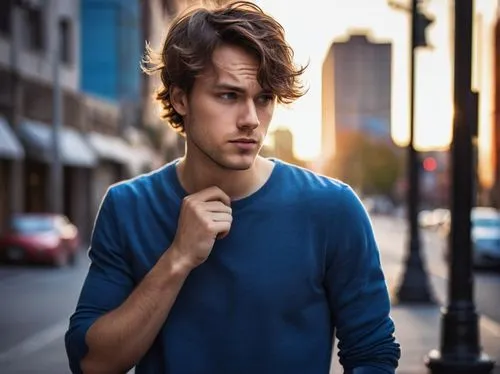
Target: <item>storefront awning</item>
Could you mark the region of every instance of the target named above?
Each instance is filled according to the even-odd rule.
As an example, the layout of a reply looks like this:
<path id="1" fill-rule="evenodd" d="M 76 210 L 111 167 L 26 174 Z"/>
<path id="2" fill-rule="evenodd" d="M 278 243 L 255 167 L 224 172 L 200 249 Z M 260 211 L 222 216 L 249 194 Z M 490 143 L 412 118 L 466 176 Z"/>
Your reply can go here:
<path id="1" fill-rule="evenodd" d="M 52 126 L 43 123 L 26 120 L 20 126 L 19 133 L 21 141 L 24 143 L 28 157 L 43 162 L 52 163 L 53 159 L 53 155 Z M 84 139 L 82 134 L 75 130 L 63 127 L 60 132 L 60 150 L 62 164 L 66 166 L 81 167 L 94 167 L 97 163 L 97 156 Z"/>
<path id="2" fill-rule="evenodd" d="M 132 150 L 128 144 L 122 139 L 118 137 L 92 132 L 87 135 L 87 138 L 92 148 L 100 159 L 111 161 L 121 164 L 126 165 L 131 162 L 133 157 Z"/>
<path id="3" fill-rule="evenodd" d="M 0 116 L 0 158 L 13 159 L 20 159 L 24 158 L 24 150 L 21 144 L 14 133 L 14 132 L 8 123 L 5 117 Z"/>

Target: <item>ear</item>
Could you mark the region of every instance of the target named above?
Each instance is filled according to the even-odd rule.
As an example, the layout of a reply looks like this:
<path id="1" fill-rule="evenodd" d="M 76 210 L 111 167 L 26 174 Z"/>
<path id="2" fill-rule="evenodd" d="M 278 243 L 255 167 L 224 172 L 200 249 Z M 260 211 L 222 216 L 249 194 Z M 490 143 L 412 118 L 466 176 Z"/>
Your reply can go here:
<path id="1" fill-rule="evenodd" d="M 180 88 L 176 86 L 172 86 L 170 89 L 170 101 L 172 105 L 175 110 L 179 115 L 184 116 L 187 114 L 188 110 L 188 102 L 186 93 Z"/>

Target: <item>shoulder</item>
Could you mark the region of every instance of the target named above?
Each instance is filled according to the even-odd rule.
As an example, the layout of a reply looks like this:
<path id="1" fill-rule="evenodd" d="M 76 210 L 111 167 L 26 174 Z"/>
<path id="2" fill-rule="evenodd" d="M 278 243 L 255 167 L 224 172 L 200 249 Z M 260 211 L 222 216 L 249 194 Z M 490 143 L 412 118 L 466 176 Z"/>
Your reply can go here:
<path id="1" fill-rule="evenodd" d="M 133 200 L 146 198 L 149 196 L 155 196 L 162 189 L 160 188 L 162 184 L 169 185 L 168 180 L 168 175 L 175 166 L 173 162 L 165 165 L 160 168 L 145 174 L 142 174 L 133 178 L 116 183 L 110 186 L 108 190 L 108 194 L 118 204 Z"/>
<path id="2" fill-rule="evenodd" d="M 277 160 L 277 163 L 281 170 L 281 183 L 283 190 L 292 195 L 296 195 L 300 197 L 300 201 L 307 203 L 305 204 L 319 205 L 323 207 L 332 207 L 347 204 L 349 205 L 357 202 L 358 198 L 353 189 L 346 183 L 340 180 L 323 175 L 308 169 Z"/>

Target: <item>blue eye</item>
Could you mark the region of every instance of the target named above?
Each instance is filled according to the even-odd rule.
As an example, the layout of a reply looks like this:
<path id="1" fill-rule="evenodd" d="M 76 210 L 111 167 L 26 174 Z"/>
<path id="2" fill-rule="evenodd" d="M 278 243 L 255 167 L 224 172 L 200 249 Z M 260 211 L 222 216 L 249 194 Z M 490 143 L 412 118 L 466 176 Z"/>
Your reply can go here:
<path id="1" fill-rule="evenodd" d="M 237 94 L 233 92 L 226 92 L 228 93 L 223 93 L 219 95 L 220 98 L 224 100 L 235 100 L 237 98 Z"/>
<path id="2" fill-rule="evenodd" d="M 267 95 L 262 95 L 257 98 L 258 103 L 266 105 L 275 100 L 273 95 L 265 94 Z"/>

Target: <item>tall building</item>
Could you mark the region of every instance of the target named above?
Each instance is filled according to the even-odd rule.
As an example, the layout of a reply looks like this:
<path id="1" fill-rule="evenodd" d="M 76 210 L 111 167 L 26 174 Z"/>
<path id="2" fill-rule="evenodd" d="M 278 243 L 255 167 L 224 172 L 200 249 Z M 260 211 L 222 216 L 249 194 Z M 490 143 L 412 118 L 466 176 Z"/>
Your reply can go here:
<path id="1" fill-rule="evenodd" d="M 64 206 L 62 211 L 75 223 L 84 225 L 88 206 L 87 183 L 90 170 L 96 163 L 95 154 L 85 141 L 82 132 L 82 110 L 79 100 L 79 54 L 80 26 L 78 2 L 59 0 L 21 0 L 17 1 L 1 1 L 0 6 L 0 110 L 1 120 L 0 143 L 11 142 L 7 147 L 0 145 L 0 149 L 10 149 L 10 161 L 6 162 L 5 152 L 0 151 L 3 166 L 0 177 L 0 227 L 4 225 L 9 214 L 15 212 L 48 212 L 57 205 L 53 201 L 61 199 Z M 60 159 L 63 170 L 61 183 L 70 194 L 55 194 L 51 170 L 55 164 L 52 137 L 55 122 L 60 125 L 59 137 L 61 146 Z M 13 151 L 20 145 L 24 151 Z"/>
<path id="2" fill-rule="evenodd" d="M 82 28 L 81 45 L 82 54 L 81 65 L 81 90 L 86 93 L 90 93 L 113 101 L 130 100 L 137 101 L 140 97 L 140 65 L 144 44 L 142 36 L 139 0 L 81 0 L 81 24 Z"/>
<path id="3" fill-rule="evenodd" d="M 118 181 L 153 169 L 154 154 L 148 150 L 147 140 L 142 130 L 141 112 L 142 88 L 142 75 L 140 64 L 144 47 L 144 36 L 142 32 L 141 2 L 137 0 L 80 0 L 81 38 L 80 85 L 82 105 L 85 109 L 85 122 L 88 141 L 97 154 L 99 161 L 93 172 L 93 182 L 91 187 L 92 207 L 91 215 L 95 216 L 100 203 L 109 186 Z M 141 140 L 133 145 L 131 134 Z"/>
<path id="4" fill-rule="evenodd" d="M 376 178 L 368 175 L 367 167 L 375 162 L 375 149 L 379 149 L 378 156 L 383 157 L 376 162 L 392 163 L 386 165 L 384 173 L 385 186 L 392 184 L 398 169 L 397 158 L 391 136 L 391 101 L 392 47 L 390 43 L 373 43 L 366 34 L 351 34 L 345 40 L 333 42 L 323 63 L 322 90 L 322 156 L 321 171 L 326 174 L 343 180 L 349 183 L 360 193 L 374 193 L 381 188 L 382 184 L 375 184 L 375 179 L 380 180 L 380 175 Z M 388 187 L 383 188 L 387 193 Z M 395 172 L 388 173 L 388 169 Z"/>
<path id="5" fill-rule="evenodd" d="M 140 119 L 142 94 L 140 62 L 144 44 L 139 0 L 17 0 L 0 2 L 0 103 L 0 231 L 5 225 L 10 214 L 17 212 L 60 212 L 65 214 L 80 228 L 83 240 L 87 239 L 97 208 L 108 186 L 118 180 L 151 170 L 157 155 L 149 147 Z M 55 161 L 53 134 L 58 134 L 60 149 L 60 163 Z M 61 169 L 60 178 L 53 178 L 53 171 Z"/>
<path id="6" fill-rule="evenodd" d="M 144 40 L 141 23 L 141 5 L 139 0 L 81 0 L 81 82 L 80 87 L 84 93 L 99 97 L 118 104 L 123 115 L 120 121 L 122 125 L 133 124 L 141 121 L 138 117 L 141 95 L 141 73 L 140 64 L 144 49 Z"/>
<path id="7" fill-rule="evenodd" d="M 335 152 L 333 144 L 342 144 L 342 132 L 366 132 L 372 136 L 390 140 L 391 122 L 391 93 L 392 43 L 377 43 L 370 41 L 366 34 L 351 34 L 346 41 L 338 41 L 333 43 L 323 64 L 323 96 L 322 100 L 323 114 L 323 155 L 329 158 Z"/>

